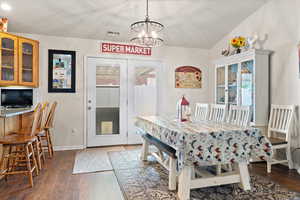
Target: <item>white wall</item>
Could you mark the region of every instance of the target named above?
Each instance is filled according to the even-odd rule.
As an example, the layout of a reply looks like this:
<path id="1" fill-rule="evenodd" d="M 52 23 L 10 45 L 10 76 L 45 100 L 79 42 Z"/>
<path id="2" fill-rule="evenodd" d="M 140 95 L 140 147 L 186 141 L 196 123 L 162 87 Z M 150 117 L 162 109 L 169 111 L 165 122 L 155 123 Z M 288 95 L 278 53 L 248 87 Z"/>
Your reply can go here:
<path id="1" fill-rule="evenodd" d="M 252 36 L 256 33 L 261 37 L 267 34 L 268 38 L 263 48 L 274 51 L 274 52 L 271 58 L 271 70 L 270 74 L 271 80 L 271 103 L 276 104 L 291 104 L 300 105 L 300 94 L 299 90 L 300 86 L 299 69 L 299 64 L 297 46 L 300 41 L 300 11 L 299 13 L 300 4 L 300 0 L 273 0 L 268 3 L 258 10 L 244 21 L 229 34 L 216 44 L 210 51 L 210 60 L 220 57 L 221 49 L 227 48 L 229 39 L 235 36 Z M 293 136 L 293 146 L 298 148 L 300 144 L 299 129 L 297 126 L 294 134 L 299 134 Z M 214 69 L 212 63 L 209 71 L 210 77 L 210 85 L 214 86 Z M 300 163 L 300 151 L 294 154 L 294 159 Z M 212 102 L 214 97 L 213 88 L 211 88 L 209 98 Z"/>
<path id="2" fill-rule="evenodd" d="M 57 37 L 41 35 L 27 34 L 18 34 L 40 41 L 40 88 L 39 93 L 42 100 L 53 101 L 58 101 L 58 108 L 54 133 L 54 145 L 58 148 L 72 147 L 73 148 L 84 146 L 84 56 L 88 55 L 99 56 L 104 56 L 100 52 L 100 41 L 94 40 L 74 38 Z M 170 114 L 174 114 L 176 102 L 181 95 L 184 93 L 193 105 L 196 101 L 208 102 L 208 90 L 209 86 L 208 75 L 208 51 L 199 49 L 175 47 L 162 47 L 153 50 L 153 54 L 151 57 L 131 56 L 127 58 L 143 59 L 150 59 L 161 60 L 164 64 L 160 75 L 159 94 L 159 109 L 161 113 Z M 48 49 L 73 50 L 77 52 L 76 57 L 76 93 L 72 94 L 64 93 L 48 93 L 48 88 L 47 84 L 48 78 Z M 181 65 L 191 65 L 199 67 L 203 73 L 203 89 L 175 89 L 175 78 L 174 71 L 176 67 Z M 122 56 L 112 55 L 118 57 L 126 58 L 126 56 Z"/>

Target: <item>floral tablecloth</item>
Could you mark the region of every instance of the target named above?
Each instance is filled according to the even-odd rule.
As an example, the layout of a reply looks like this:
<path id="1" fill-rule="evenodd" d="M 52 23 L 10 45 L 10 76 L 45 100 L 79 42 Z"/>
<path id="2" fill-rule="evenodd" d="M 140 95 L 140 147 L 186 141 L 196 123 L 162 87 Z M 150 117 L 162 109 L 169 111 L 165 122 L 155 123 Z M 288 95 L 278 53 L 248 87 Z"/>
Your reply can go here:
<path id="1" fill-rule="evenodd" d="M 159 139 L 163 142 L 176 149 L 178 160 L 178 166 L 180 170 L 184 165 L 193 163 L 202 166 L 240 162 L 247 162 L 251 158 L 257 158 L 265 160 L 269 159 L 272 155 L 271 144 L 266 137 L 262 135 L 260 129 L 250 127 L 248 128 L 242 128 L 225 123 L 221 124 L 210 121 L 192 122 L 180 122 L 177 120 L 159 116 L 147 116 L 143 117 L 137 117 L 135 125 L 137 126 L 140 133 L 147 133 Z"/>

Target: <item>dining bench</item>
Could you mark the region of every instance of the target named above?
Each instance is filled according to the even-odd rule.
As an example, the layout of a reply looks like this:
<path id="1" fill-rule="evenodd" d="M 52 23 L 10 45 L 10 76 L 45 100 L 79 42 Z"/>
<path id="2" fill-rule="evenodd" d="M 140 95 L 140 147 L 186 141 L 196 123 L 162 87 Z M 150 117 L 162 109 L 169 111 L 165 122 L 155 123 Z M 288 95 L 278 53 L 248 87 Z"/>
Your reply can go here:
<path id="1" fill-rule="evenodd" d="M 170 146 L 162 142 L 158 139 L 154 137 L 147 133 L 146 133 L 142 135 L 143 144 L 141 156 L 141 160 L 146 161 L 148 156 L 148 155 L 152 155 L 165 169 L 169 171 L 169 185 L 168 183 L 169 190 L 176 190 L 177 176 L 177 172 L 176 168 L 177 162 L 176 150 Z M 155 146 L 158 150 L 157 152 L 149 152 L 149 145 L 151 145 Z M 165 152 L 167 156 L 164 155 Z"/>

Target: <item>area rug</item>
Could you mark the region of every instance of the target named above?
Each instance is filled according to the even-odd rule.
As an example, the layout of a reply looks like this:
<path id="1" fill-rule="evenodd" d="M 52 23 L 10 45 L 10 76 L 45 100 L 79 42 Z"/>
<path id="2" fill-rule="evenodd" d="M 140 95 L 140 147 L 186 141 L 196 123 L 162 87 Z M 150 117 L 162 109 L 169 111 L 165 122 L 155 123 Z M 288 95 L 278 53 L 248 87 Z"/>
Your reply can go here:
<path id="1" fill-rule="evenodd" d="M 124 147 L 107 147 L 102 148 L 92 148 L 86 149 L 79 151 L 76 153 L 74 165 L 73 170 L 73 174 L 86 173 L 96 172 L 113 170 L 112 166 L 109 160 L 107 152 L 114 151 L 121 151 L 125 150 Z"/>
<path id="2" fill-rule="evenodd" d="M 176 192 L 168 191 L 168 172 L 151 158 L 149 162 L 143 162 L 138 159 L 141 150 L 130 150 L 132 151 L 114 152 L 109 152 L 108 154 L 110 159 L 119 183 L 126 199 L 129 200 L 177 200 Z M 266 178 L 251 174 L 251 182 L 252 190 L 247 192 L 240 189 L 238 184 L 227 185 L 215 187 L 211 187 L 193 190 L 191 192 L 191 200 L 295 200 L 299 198 L 299 194 L 289 191 L 277 184 Z"/>

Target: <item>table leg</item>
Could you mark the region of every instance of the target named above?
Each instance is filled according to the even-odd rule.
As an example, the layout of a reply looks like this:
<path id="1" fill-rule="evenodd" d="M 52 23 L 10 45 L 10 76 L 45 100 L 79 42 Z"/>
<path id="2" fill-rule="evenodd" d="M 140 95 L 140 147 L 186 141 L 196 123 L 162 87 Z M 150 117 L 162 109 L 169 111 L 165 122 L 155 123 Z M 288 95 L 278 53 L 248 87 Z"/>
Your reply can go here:
<path id="1" fill-rule="evenodd" d="M 146 140 L 142 138 L 143 143 L 142 148 L 140 159 L 143 161 L 147 161 L 147 157 L 149 153 L 149 144 Z"/>
<path id="2" fill-rule="evenodd" d="M 246 190 L 251 190 L 250 181 L 250 177 L 248 169 L 248 166 L 246 162 L 243 162 L 238 164 L 240 176 L 241 178 L 241 183 L 243 187 L 243 188 L 246 192 Z"/>
<path id="3" fill-rule="evenodd" d="M 179 200 L 189 200 L 190 198 L 190 193 L 191 179 L 191 175 L 192 167 L 190 166 L 184 166 L 184 167 L 181 172 L 179 176 L 178 185 L 178 194 Z"/>
<path id="4" fill-rule="evenodd" d="M 177 173 L 176 169 L 177 159 L 170 157 L 169 160 L 169 190 L 176 190 L 177 180 Z"/>

